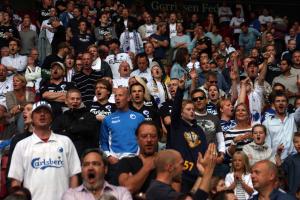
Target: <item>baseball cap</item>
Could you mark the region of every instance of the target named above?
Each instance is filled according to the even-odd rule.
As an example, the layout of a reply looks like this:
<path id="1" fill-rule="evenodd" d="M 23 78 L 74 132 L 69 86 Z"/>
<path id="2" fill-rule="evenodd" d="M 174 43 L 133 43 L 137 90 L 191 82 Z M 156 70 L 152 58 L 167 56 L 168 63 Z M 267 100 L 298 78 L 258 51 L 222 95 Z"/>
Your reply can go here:
<path id="1" fill-rule="evenodd" d="M 59 62 L 54 62 L 51 64 L 51 68 L 55 65 L 56 65 L 60 66 L 63 70 L 64 71 L 65 71 L 65 67 L 63 63 Z"/>
<path id="2" fill-rule="evenodd" d="M 45 101 L 38 101 L 40 102 L 35 102 L 37 103 L 33 104 L 32 112 L 36 111 L 38 109 L 43 107 L 46 108 L 52 113 L 52 109 L 50 104 Z"/>

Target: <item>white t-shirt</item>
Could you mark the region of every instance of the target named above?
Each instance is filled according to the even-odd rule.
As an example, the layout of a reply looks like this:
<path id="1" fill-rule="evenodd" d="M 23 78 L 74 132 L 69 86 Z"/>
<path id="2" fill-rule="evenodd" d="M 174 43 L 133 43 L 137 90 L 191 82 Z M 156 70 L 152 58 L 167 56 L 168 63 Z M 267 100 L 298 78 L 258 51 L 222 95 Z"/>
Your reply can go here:
<path id="1" fill-rule="evenodd" d="M 112 54 L 107 56 L 105 60 L 109 65 L 110 65 L 114 80 L 115 79 L 120 77 L 119 71 L 118 73 L 120 63 L 124 61 L 126 61 L 129 65 L 131 70 L 133 68 L 132 63 L 132 62 L 129 55 L 126 53 L 120 53 L 116 55 L 114 55 Z"/>
<path id="2" fill-rule="evenodd" d="M 162 105 L 166 100 L 166 95 L 169 96 L 168 91 L 165 91 L 161 82 L 156 82 L 156 85 L 152 79 L 151 81 L 147 83 L 147 87 L 150 92 L 150 93 L 154 98 L 158 106 L 159 107 L 163 106 Z M 164 93 L 167 92 L 167 94 Z"/>
<path id="3" fill-rule="evenodd" d="M 218 12 L 219 20 L 220 23 L 225 22 L 229 22 L 230 20 L 230 16 L 232 16 L 232 12 L 230 7 L 226 7 L 222 6 L 218 8 Z"/>
<path id="4" fill-rule="evenodd" d="M 176 27 L 176 23 L 172 24 L 169 24 L 169 33 L 170 31 L 169 37 L 171 38 L 177 35 Z"/>
<path id="5" fill-rule="evenodd" d="M 121 78 L 113 79 L 113 88 L 124 87 L 128 87 L 128 82 L 130 78 L 131 77 L 125 77 L 127 78 L 123 77 L 119 77 Z"/>
<path id="6" fill-rule="evenodd" d="M 261 24 L 265 24 L 269 22 L 273 22 L 273 17 L 272 16 L 268 16 L 260 15 L 258 19 Z"/>
<path id="7" fill-rule="evenodd" d="M 230 22 L 230 26 L 234 27 L 235 26 L 240 26 L 240 24 L 244 22 L 244 18 L 240 17 L 241 18 L 233 17 Z M 241 29 L 239 28 L 234 28 L 234 33 L 236 34 L 237 33 L 241 33 Z"/>
<path id="8" fill-rule="evenodd" d="M 149 25 L 145 24 L 146 32 L 145 30 L 146 34 L 145 36 L 148 37 L 155 33 L 156 29 L 155 31 L 154 26 L 153 24 Z"/>
<path id="9" fill-rule="evenodd" d="M 11 75 L 9 78 L 8 76 L 4 82 L 0 82 L 0 103 L 2 103 L 6 104 L 6 93 L 12 91 L 13 91 L 13 78 Z"/>
<path id="10" fill-rule="evenodd" d="M 134 54 L 138 53 L 137 51 L 135 42 L 136 42 L 134 38 L 134 34 L 133 32 L 129 32 L 129 50 L 127 50 L 134 53 Z M 121 50 L 124 45 L 125 41 L 126 37 L 125 39 L 125 32 L 123 32 L 120 37 L 121 48 Z M 137 38 L 139 41 L 140 46 L 141 50 L 143 47 L 143 43 L 140 35 L 137 31 L 136 33 L 137 34 Z"/>
<path id="11" fill-rule="evenodd" d="M 33 134 L 17 143 L 12 156 L 8 177 L 23 182 L 23 186 L 29 189 L 32 195 L 32 200 L 57 200 L 61 199 L 63 194 L 69 187 L 69 178 L 81 172 L 80 160 L 74 145 L 68 137 L 52 133 L 47 143 L 43 141 L 34 133 Z"/>

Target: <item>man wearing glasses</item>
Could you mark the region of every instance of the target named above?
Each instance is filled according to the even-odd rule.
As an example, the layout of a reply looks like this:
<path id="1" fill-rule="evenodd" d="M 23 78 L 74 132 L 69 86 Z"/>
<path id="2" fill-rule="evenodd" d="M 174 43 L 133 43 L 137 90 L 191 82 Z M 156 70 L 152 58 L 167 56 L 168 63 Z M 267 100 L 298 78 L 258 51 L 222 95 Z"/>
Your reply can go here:
<path id="1" fill-rule="evenodd" d="M 217 164 L 216 168 L 215 175 L 223 176 L 227 175 L 223 173 L 224 170 L 220 169 L 220 171 L 218 170 L 223 162 L 224 158 L 225 150 L 225 145 L 223 133 L 220 125 L 220 121 L 217 116 L 207 113 L 207 111 L 206 107 L 208 102 L 207 97 L 204 91 L 200 89 L 195 89 L 197 90 L 192 91 L 191 96 L 195 109 L 195 118 L 197 122 L 197 125 L 201 127 L 202 128 L 204 132 L 206 137 L 207 143 L 213 143 L 217 145 L 218 155 L 217 160 Z"/>

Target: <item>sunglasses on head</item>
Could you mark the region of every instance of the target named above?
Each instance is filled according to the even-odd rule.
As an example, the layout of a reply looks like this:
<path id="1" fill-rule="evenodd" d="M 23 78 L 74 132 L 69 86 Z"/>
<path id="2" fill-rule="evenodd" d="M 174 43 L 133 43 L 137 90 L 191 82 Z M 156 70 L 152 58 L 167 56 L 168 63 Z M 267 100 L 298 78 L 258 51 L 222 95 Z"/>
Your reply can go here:
<path id="1" fill-rule="evenodd" d="M 192 98 L 192 101 L 195 102 L 199 100 L 203 100 L 207 98 L 204 96 L 198 96 L 200 97 L 196 97 Z"/>

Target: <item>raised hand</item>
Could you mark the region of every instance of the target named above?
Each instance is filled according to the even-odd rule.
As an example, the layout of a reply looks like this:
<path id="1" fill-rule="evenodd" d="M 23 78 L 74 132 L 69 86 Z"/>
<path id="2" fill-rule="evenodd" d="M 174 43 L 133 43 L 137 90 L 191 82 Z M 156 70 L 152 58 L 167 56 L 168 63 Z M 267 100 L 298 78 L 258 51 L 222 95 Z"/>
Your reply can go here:
<path id="1" fill-rule="evenodd" d="M 185 88 L 185 84 L 186 76 L 185 75 L 179 79 L 179 83 L 178 87 L 181 89 L 184 89 Z"/>
<path id="2" fill-rule="evenodd" d="M 210 143 L 205 153 L 204 158 L 200 152 L 198 154 L 197 164 L 197 168 L 199 171 L 199 172 L 203 174 L 208 171 L 213 171 L 216 164 L 216 160 L 218 155 L 217 153 L 216 146 L 214 143 Z"/>
<path id="3" fill-rule="evenodd" d="M 198 78 L 198 74 L 194 66 L 194 63 L 193 66 L 190 72 L 189 73 L 189 74 L 192 80 L 193 79 L 197 79 Z"/>

